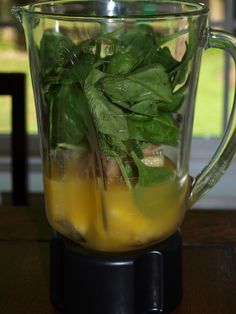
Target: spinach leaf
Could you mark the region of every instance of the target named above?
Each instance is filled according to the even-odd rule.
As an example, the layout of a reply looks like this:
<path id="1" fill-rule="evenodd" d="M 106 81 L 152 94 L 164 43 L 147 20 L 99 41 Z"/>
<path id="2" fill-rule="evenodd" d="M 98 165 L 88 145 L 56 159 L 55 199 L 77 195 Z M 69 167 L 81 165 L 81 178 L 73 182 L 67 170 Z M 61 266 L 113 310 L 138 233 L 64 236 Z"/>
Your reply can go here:
<path id="1" fill-rule="evenodd" d="M 132 187 L 131 183 L 129 179 L 130 171 L 130 169 L 126 167 L 125 166 L 123 163 L 122 159 L 119 157 L 114 158 L 116 159 L 117 164 L 118 164 L 124 180 L 126 184 L 126 185 L 130 191 L 132 191 Z"/>
<path id="2" fill-rule="evenodd" d="M 175 59 L 173 58 L 168 47 L 160 47 L 165 43 L 187 32 L 187 30 L 183 30 L 172 35 L 164 35 L 160 33 L 155 33 L 153 29 L 149 25 L 143 24 L 139 24 L 134 28 L 123 34 L 118 50 L 121 49 L 120 51 L 113 56 L 107 67 L 107 73 L 117 74 L 119 73 L 126 74 L 132 71 L 136 68 L 142 66 L 151 64 L 158 63 L 164 66 L 168 72 L 174 68 L 180 63 Z"/>
<path id="3" fill-rule="evenodd" d="M 179 130 L 176 126 L 171 115 L 167 113 L 159 112 L 158 116 L 152 117 L 146 117 L 137 114 L 133 114 L 127 115 L 127 119 L 130 138 L 135 140 L 147 142 L 157 144 L 163 144 L 167 145 L 176 146 L 178 142 Z"/>
<path id="4" fill-rule="evenodd" d="M 118 40 L 114 43 L 116 47 L 116 52 L 111 59 L 107 67 L 107 72 L 113 74 L 126 74 L 132 71 L 139 66 L 143 65 L 150 64 L 151 56 L 156 53 L 155 35 L 153 29 L 149 26 L 145 24 L 139 24 L 132 29 L 126 32 L 124 31 L 121 35 L 120 43 Z"/>
<path id="5" fill-rule="evenodd" d="M 172 180 L 175 178 L 175 174 L 173 172 L 166 168 L 160 167 L 149 167 L 144 164 L 137 156 L 134 152 L 131 152 L 131 155 L 138 169 L 139 176 L 138 181 L 136 187 L 140 186 L 141 187 L 147 187 L 157 183 L 162 183 L 160 182 Z"/>
<path id="6" fill-rule="evenodd" d="M 142 86 L 144 90 L 146 90 L 150 92 L 155 98 L 155 100 L 162 100 L 166 102 L 171 102 L 172 100 L 172 90 L 170 82 L 169 76 L 166 72 L 164 67 L 162 65 L 158 64 L 151 64 L 153 65 L 148 65 L 140 68 L 138 69 L 127 77 L 128 79 L 129 80 Z M 149 99 L 146 97 L 143 99 L 139 99 L 139 101 L 145 100 Z"/>
<path id="7" fill-rule="evenodd" d="M 122 43 L 124 47 L 126 47 L 124 53 L 129 54 L 133 57 L 134 57 L 134 64 L 133 69 L 138 66 L 144 65 L 146 64 L 143 60 L 148 60 L 153 53 L 156 49 L 155 38 L 155 34 L 153 30 L 149 25 L 145 24 L 139 24 L 130 30 L 122 36 Z"/>
<path id="8" fill-rule="evenodd" d="M 69 74 L 72 79 L 74 79 L 74 82 L 79 82 L 82 88 L 84 87 L 85 81 L 87 77 L 93 68 L 96 60 L 94 56 L 89 54 L 81 54 L 79 55 L 78 56 L 78 60 L 76 64 L 70 66 L 68 69 Z"/>
<path id="9" fill-rule="evenodd" d="M 80 99 L 80 94 L 77 88 L 74 85 L 69 84 L 63 85 L 57 88 L 57 92 L 50 95 L 51 99 L 49 97 L 50 103 L 50 132 L 51 144 L 52 148 L 56 148 L 58 145 L 63 146 L 73 146 L 78 149 L 82 142 L 86 141 L 86 134 L 87 130 L 82 116 L 80 106 L 82 106 L 79 101 Z"/>
<path id="10" fill-rule="evenodd" d="M 147 24 L 143 23 L 142 23 L 135 25 L 133 28 L 129 29 L 122 34 L 122 40 L 123 44 L 127 47 L 129 47 L 128 50 L 136 50 L 134 49 L 138 47 L 142 48 L 143 42 L 140 42 L 139 37 L 140 39 L 147 38 L 151 38 L 154 43 L 156 39 L 155 37 L 155 33 L 152 27 Z"/>
<path id="11" fill-rule="evenodd" d="M 127 154 L 127 149 L 124 143 L 117 138 L 116 137 L 107 135 L 99 132 L 98 135 L 98 140 L 102 150 L 104 154 L 105 154 L 110 157 L 125 157 Z"/>
<path id="12" fill-rule="evenodd" d="M 175 59 L 172 55 L 169 48 L 166 46 L 164 47 L 159 49 L 153 56 L 152 62 L 149 63 L 158 63 L 162 65 L 166 70 L 168 73 L 178 66 L 181 63 Z"/>
<path id="13" fill-rule="evenodd" d="M 118 102 L 116 101 L 117 104 L 124 108 L 128 109 L 133 112 L 136 113 L 149 116 L 158 116 L 161 111 L 172 113 L 177 112 L 181 106 L 187 93 L 188 93 L 189 88 L 188 81 L 184 85 L 175 92 L 173 93 L 173 97 L 171 102 L 156 101 L 156 102 L 148 100 L 142 101 L 135 104 L 130 107 L 127 103 L 122 102 Z"/>
<path id="14" fill-rule="evenodd" d="M 132 153 L 130 152 L 135 152 L 136 155 L 140 158 L 142 158 L 143 157 L 142 144 L 140 141 L 134 140 L 129 140 L 124 143 L 127 149 L 127 155 L 129 155 Z"/>
<path id="15" fill-rule="evenodd" d="M 143 101 L 142 101 L 135 104 L 130 108 L 130 110 L 136 113 L 151 116 L 155 116 L 159 114 L 159 102 L 155 102 L 147 100 Z M 167 103 L 163 103 L 163 105 L 165 104 Z"/>
<path id="16" fill-rule="evenodd" d="M 165 112 L 177 112 L 183 103 L 184 99 L 187 94 L 189 90 L 188 80 L 186 83 L 173 94 L 173 99 L 171 103 L 159 102 L 158 105 L 159 109 Z"/>
<path id="17" fill-rule="evenodd" d="M 104 73 L 96 69 L 93 69 L 88 76 L 85 82 L 85 94 L 87 98 L 89 105 L 90 111 L 94 120 L 95 125 L 98 131 L 107 135 L 114 136 L 120 140 L 126 140 L 129 138 L 127 121 L 123 112 L 122 109 L 116 106 L 105 97 L 101 90 L 97 86 L 99 82 L 105 75 Z"/>
<path id="18" fill-rule="evenodd" d="M 176 175 L 170 170 L 166 168 L 158 167 L 155 168 L 146 166 L 137 156 L 134 152 L 131 152 L 131 155 L 138 169 L 138 181 L 133 191 L 133 197 L 134 203 L 139 210 L 145 215 L 151 218 L 155 217 L 161 211 L 165 210 L 166 206 L 170 206 L 171 203 L 176 200 L 176 194 L 178 186 L 178 180 Z"/>
<path id="19" fill-rule="evenodd" d="M 107 73 L 116 74 L 126 74 L 133 70 L 133 69 L 137 63 L 135 56 L 134 56 L 129 53 L 124 53 L 120 52 L 116 54 L 115 54 L 108 64 L 107 69 Z"/>
<path id="20" fill-rule="evenodd" d="M 173 97 L 172 92 L 171 86 L 168 75 L 165 70 L 160 64 L 155 64 L 150 66 L 150 65 L 140 68 L 131 74 L 124 76 L 120 75 L 108 77 L 104 78 L 101 83 L 103 92 L 111 99 L 115 101 L 113 102 L 120 101 L 126 103 L 134 104 L 138 102 L 145 101 L 156 101 L 160 100 L 168 102 L 171 102 Z"/>
<path id="21" fill-rule="evenodd" d="M 163 65 L 169 72 L 180 63 L 177 60 L 173 58 L 168 47 L 162 47 L 162 45 L 188 32 L 188 30 L 182 30 L 173 34 L 169 35 L 162 34 L 153 30 L 149 25 L 145 24 L 139 24 L 131 30 L 124 34 L 122 39 L 123 47 L 123 52 L 113 57 L 114 58 L 111 62 L 116 64 L 116 70 L 119 66 L 123 67 L 122 61 L 126 58 L 123 56 L 127 56 L 128 60 L 130 61 L 126 64 L 130 66 L 124 69 L 127 71 L 118 72 L 120 71 L 115 72 L 118 73 L 128 73 L 128 70 L 131 71 L 138 67 L 150 64 L 158 63 Z M 108 72 L 110 73 L 116 73 L 114 72 Z"/>
<path id="22" fill-rule="evenodd" d="M 160 111 L 169 112 L 176 112 L 181 106 L 183 102 L 184 98 L 188 91 L 188 84 L 186 81 L 186 84 L 180 88 L 175 92 L 174 91 L 172 102 L 155 101 L 147 100 L 142 101 L 134 104 L 135 105 L 130 106 L 126 103 L 121 101 L 114 100 L 115 103 L 124 108 L 135 113 L 136 113 L 149 116 L 158 116 L 160 112 Z"/>
<path id="23" fill-rule="evenodd" d="M 73 63 L 73 59 L 75 58 L 75 46 L 71 40 L 67 37 L 60 33 L 50 30 L 46 30 L 43 35 L 42 39 L 40 43 L 40 60 L 42 73 L 43 77 L 53 73 L 57 73 L 70 62 Z"/>

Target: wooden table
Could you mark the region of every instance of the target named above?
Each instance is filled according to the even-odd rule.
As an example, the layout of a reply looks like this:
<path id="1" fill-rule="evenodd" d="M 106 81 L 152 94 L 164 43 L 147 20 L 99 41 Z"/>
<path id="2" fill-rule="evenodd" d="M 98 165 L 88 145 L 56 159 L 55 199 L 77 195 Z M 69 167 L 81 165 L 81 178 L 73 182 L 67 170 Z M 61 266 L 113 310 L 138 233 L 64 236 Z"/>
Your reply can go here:
<path id="1" fill-rule="evenodd" d="M 173 314 L 232 314 L 236 313 L 236 211 L 204 211 L 192 210 L 187 213 L 182 229 L 184 245 L 183 254 L 183 285 L 184 295 L 182 304 Z M 49 314 L 58 313 L 50 303 L 48 288 L 48 268 L 49 262 L 48 247 L 51 231 L 44 214 L 44 210 L 20 207 L 1 207 L 0 213 L 0 314 Z"/>

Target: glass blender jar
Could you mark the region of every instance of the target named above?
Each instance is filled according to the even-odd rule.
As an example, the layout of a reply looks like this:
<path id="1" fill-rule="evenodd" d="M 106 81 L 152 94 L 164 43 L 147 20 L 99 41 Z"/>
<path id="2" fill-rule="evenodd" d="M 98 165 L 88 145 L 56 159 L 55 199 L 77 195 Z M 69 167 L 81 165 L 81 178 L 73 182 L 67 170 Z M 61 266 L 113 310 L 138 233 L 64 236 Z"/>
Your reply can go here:
<path id="1" fill-rule="evenodd" d="M 170 312 L 181 300 L 181 238 L 178 230 L 187 209 L 212 188 L 228 167 L 235 153 L 236 121 L 234 104 L 228 126 L 218 149 L 210 162 L 195 179 L 189 175 L 189 160 L 192 132 L 195 100 L 202 49 L 214 47 L 226 50 L 236 59 L 235 38 L 231 35 L 208 28 L 208 9 L 204 4 L 181 1 L 125 1 L 50 1 L 13 8 L 13 12 L 24 26 L 27 41 L 41 143 L 46 208 L 48 220 L 55 231 L 51 248 L 51 294 L 53 302 L 66 313 L 111 314 L 124 314 Z"/>

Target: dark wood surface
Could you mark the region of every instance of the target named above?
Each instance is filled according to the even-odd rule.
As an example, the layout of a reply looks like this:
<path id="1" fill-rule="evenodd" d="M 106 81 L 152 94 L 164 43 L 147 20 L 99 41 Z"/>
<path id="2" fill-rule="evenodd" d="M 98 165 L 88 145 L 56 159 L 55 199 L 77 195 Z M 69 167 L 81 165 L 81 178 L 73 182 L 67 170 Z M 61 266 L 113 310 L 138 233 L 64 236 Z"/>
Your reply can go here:
<path id="1" fill-rule="evenodd" d="M 236 211 L 205 211 L 191 210 L 186 215 L 185 221 L 182 227 L 182 232 L 184 245 L 183 254 L 183 303 L 172 313 L 177 314 L 236 314 Z M 0 213 L 0 314 L 54 314 L 58 313 L 50 303 L 48 288 L 48 267 L 49 263 L 48 250 L 48 245 L 51 234 L 51 230 L 44 215 L 44 210 L 22 207 L 1 207 Z"/>

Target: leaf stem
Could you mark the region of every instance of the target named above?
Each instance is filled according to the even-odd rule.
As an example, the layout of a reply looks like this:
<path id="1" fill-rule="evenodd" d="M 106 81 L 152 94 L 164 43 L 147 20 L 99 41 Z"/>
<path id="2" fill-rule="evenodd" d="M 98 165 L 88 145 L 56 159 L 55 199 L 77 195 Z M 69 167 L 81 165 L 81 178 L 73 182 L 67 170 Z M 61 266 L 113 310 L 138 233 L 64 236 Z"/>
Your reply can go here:
<path id="1" fill-rule="evenodd" d="M 176 38 L 177 37 L 178 37 L 187 33 L 188 31 L 188 29 L 184 29 L 182 30 L 170 35 L 162 36 L 164 37 L 159 39 L 159 40 L 161 44 L 162 45 Z"/>
<path id="2" fill-rule="evenodd" d="M 130 191 L 133 190 L 132 186 L 128 177 L 124 166 L 122 161 L 120 157 L 115 157 L 115 159 L 120 168 L 122 175 L 127 186 Z"/>

